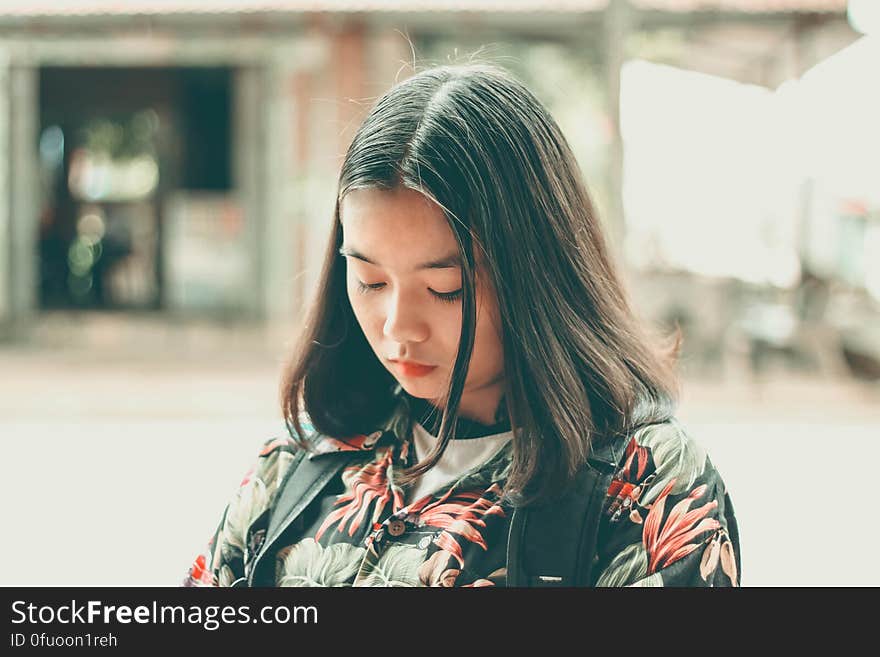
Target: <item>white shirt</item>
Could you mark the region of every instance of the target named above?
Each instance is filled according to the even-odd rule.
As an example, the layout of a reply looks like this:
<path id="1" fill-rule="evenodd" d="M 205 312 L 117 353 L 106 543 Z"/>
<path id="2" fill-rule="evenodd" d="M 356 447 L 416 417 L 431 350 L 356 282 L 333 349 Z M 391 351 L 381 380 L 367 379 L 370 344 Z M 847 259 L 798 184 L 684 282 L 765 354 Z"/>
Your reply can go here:
<path id="1" fill-rule="evenodd" d="M 484 463 L 494 456 L 513 436 L 512 431 L 505 432 L 482 437 L 454 439 L 450 441 L 440 459 L 433 467 L 419 478 L 406 494 L 408 504 L 436 491 L 445 485 L 451 483 L 470 470 Z M 440 439 L 430 434 L 419 422 L 413 422 L 413 438 L 417 461 L 422 461 L 433 449 Z"/>

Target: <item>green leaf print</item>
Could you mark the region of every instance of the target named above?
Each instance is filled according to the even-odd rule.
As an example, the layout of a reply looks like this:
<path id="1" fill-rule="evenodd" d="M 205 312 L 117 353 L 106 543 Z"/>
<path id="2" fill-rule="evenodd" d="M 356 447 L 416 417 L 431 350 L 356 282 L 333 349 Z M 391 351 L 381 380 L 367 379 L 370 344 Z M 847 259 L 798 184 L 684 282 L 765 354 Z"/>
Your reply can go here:
<path id="1" fill-rule="evenodd" d="M 336 543 L 326 548 L 311 538 L 307 538 L 292 546 L 278 553 L 279 565 L 277 584 L 282 587 L 335 587 L 350 586 L 352 578 L 358 570 L 366 550 L 363 548 L 343 543 Z"/>
<path id="2" fill-rule="evenodd" d="M 596 587 L 615 587 L 628 586 L 636 583 L 647 575 L 648 555 L 641 543 L 633 543 L 620 552 L 602 574 L 597 582 Z"/>
<path id="3" fill-rule="evenodd" d="M 700 475 L 702 475 L 706 466 L 707 456 L 705 449 L 689 437 L 678 423 L 675 421 L 654 427 L 650 427 L 636 437 L 636 441 L 639 445 L 650 449 L 656 468 L 656 477 L 642 495 L 639 503 L 644 506 L 650 505 L 664 489 L 669 482 L 675 479 L 675 483 L 670 492 L 674 495 L 689 490 Z"/>
<path id="4" fill-rule="evenodd" d="M 378 555 L 372 553 L 368 553 L 354 586 L 365 587 L 413 587 L 422 586 L 419 577 L 419 569 L 424 562 L 427 550 L 408 545 L 390 545 Z"/>
<path id="5" fill-rule="evenodd" d="M 262 480 L 258 477 L 254 477 L 238 490 L 227 512 L 223 528 L 223 541 L 243 555 L 245 549 L 247 532 L 251 524 L 265 511 L 269 504 L 269 496 Z"/>
<path id="6" fill-rule="evenodd" d="M 236 579 L 235 574 L 229 566 L 224 564 L 220 569 L 217 584 L 221 587 L 231 587 Z"/>
<path id="7" fill-rule="evenodd" d="M 663 587 L 664 585 L 663 579 L 661 573 L 656 572 L 646 577 L 641 579 L 628 586 L 633 587 L 642 587 L 646 588 L 651 587 Z"/>

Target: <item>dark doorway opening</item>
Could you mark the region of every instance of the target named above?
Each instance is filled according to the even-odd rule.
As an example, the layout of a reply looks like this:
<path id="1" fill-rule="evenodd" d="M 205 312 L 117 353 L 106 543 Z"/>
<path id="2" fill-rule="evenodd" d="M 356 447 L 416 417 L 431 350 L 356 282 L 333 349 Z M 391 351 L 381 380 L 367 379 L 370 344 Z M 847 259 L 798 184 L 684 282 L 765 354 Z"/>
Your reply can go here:
<path id="1" fill-rule="evenodd" d="M 163 220 L 165 200 L 177 190 L 225 191 L 231 188 L 231 71 L 227 68 L 44 68 L 40 70 L 40 129 L 39 152 L 41 186 L 39 296 L 41 309 L 82 308 L 109 310 L 157 310 L 163 308 Z"/>

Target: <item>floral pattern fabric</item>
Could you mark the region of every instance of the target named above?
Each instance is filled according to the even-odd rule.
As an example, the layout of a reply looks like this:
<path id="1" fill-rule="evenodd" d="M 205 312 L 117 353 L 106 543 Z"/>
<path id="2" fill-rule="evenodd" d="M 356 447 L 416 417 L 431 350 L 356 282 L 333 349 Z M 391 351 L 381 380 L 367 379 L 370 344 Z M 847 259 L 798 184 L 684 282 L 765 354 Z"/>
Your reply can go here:
<path id="1" fill-rule="evenodd" d="M 503 494 L 512 448 L 508 442 L 494 456 L 437 491 L 405 504 L 405 491 L 395 480 L 395 472 L 413 464 L 414 456 L 410 439 L 399 439 L 393 429 L 344 440 L 322 439 L 321 451 L 361 451 L 364 457 L 341 471 L 302 516 L 275 554 L 275 586 L 409 586 L 472 587 L 505 585 L 507 536 L 513 509 Z M 739 537 L 732 505 L 722 479 L 706 453 L 675 421 L 642 429 L 630 438 L 620 467 L 606 492 L 599 532 L 595 586 L 737 586 L 740 582 Z M 298 449 L 290 438 L 276 438 L 265 443 L 253 468 L 245 475 L 206 550 L 195 559 L 183 584 L 190 586 L 229 586 L 246 584 L 248 568 L 263 543 L 273 502 Z"/>

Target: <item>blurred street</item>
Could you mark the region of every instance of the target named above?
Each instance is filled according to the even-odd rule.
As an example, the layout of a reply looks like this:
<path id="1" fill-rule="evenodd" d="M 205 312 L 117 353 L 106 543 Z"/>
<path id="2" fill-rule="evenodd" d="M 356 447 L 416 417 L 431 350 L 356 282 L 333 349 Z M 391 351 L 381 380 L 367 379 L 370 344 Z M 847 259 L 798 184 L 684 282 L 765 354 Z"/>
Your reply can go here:
<path id="1" fill-rule="evenodd" d="M 70 340 L 73 317 L 61 314 L 43 320 L 30 343 L 0 347 L 0 422 L 3 499 L 18 500 L 25 490 L 36 496 L 4 508 L 10 539 L 0 546 L 0 560 L 17 566 L 3 576 L 4 585 L 175 585 L 213 530 L 229 497 L 265 439 L 284 431 L 276 401 L 279 374 L 286 348 L 285 339 L 256 329 L 221 329 L 207 325 L 132 320 L 111 314 L 79 321 L 72 346 L 53 346 L 56 333 Z M 847 382 L 770 376 L 761 382 L 686 380 L 680 418 L 706 447 L 728 484 L 741 525 L 744 585 L 880 585 L 880 576 L 862 555 L 872 553 L 880 532 L 864 510 L 873 493 L 869 476 L 859 468 L 880 460 L 880 390 Z M 853 558 L 833 557 L 852 551 Z"/>

